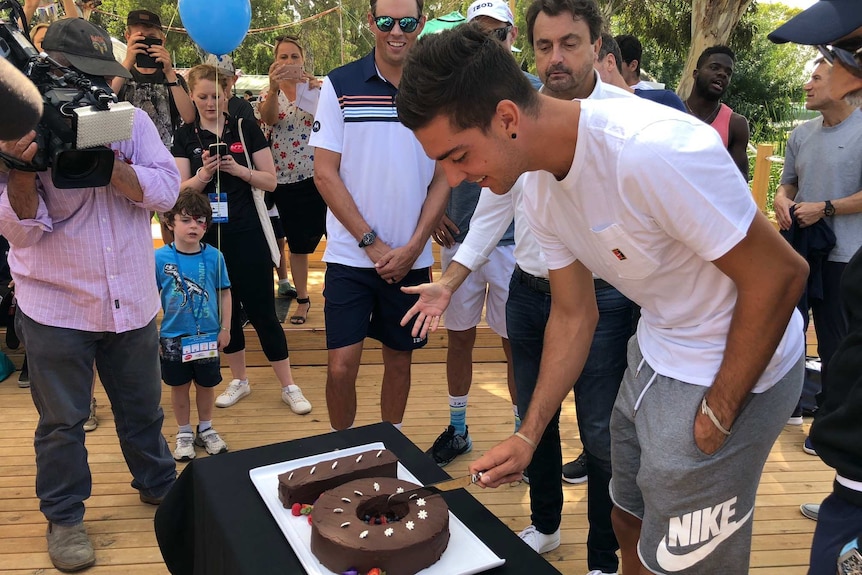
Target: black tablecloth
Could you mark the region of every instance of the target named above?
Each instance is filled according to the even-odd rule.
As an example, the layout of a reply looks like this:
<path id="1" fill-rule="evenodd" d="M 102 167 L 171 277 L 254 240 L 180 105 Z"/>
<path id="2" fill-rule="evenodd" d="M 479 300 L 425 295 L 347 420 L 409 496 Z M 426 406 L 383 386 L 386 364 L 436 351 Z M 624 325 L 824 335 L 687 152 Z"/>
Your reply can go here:
<path id="1" fill-rule="evenodd" d="M 305 572 L 275 520 L 271 515 L 249 477 L 250 469 L 325 452 L 381 441 L 398 456 L 402 464 L 423 483 L 438 481 L 450 477 L 392 425 L 382 423 L 368 426 L 195 460 L 188 464 L 156 513 L 155 520 L 156 536 L 168 569 L 175 575 L 234 575 L 301 574 Z M 444 494 L 451 511 L 497 555 L 506 559 L 505 565 L 487 572 L 494 575 L 547 575 L 560 573 L 528 547 L 499 520 L 464 489 Z"/>

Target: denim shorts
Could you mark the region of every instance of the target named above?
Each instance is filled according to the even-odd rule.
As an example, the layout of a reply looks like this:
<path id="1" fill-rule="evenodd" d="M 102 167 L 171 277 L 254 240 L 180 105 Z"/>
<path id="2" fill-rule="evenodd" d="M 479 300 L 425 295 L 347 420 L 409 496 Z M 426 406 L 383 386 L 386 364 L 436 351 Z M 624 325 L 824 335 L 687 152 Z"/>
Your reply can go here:
<path id="1" fill-rule="evenodd" d="M 707 388 L 659 375 L 643 359 L 634 336 L 629 342 L 628 364 L 611 418 L 612 500 L 617 507 L 643 520 L 637 551 L 642 563 L 653 573 L 748 575 L 755 495 L 766 458 L 799 397 L 804 367 L 804 357 L 777 383 L 762 393 L 750 394 L 721 447 L 711 455 L 704 454 L 694 442 L 694 421 Z"/>
<path id="2" fill-rule="evenodd" d="M 209 388 L 217 386 L 222 380 L 220 369 L 220 357 L 204 358 L 189 362 L 182 362 L 180 342 L 182 337 L 166 338 L 160 338 L 160 357 L 162 380 L 169 386 L 175 387 L 182 386 L 194 381 L 197 386 Z"/>

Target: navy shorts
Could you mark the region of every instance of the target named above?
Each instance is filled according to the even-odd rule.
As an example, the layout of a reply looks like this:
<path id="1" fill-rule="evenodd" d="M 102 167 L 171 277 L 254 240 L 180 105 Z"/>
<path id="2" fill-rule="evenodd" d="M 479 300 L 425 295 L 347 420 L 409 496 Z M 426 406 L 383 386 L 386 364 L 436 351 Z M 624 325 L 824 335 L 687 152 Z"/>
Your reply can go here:
<path id="1" fill-rule="evenodd" d="M 324 309 L 327 345 L 327 349 L 336 349 L 359 343 L 367 337 L 376 339 L 389 348 L 399 351 L 408 351 L 423 347 L 427 342 L 427 338 L 412 337 L 412 322 L 403 327 L 399 323 L 404 315 L 418 300 L 418 296 L 402 293 L 400 287 L 430 282 L 430 268 L 413 269 L 399 282 L 391 285 L 382 279 L 374 268 L 360 268 L 328 263 L 325 278 L 324 296 L 325 300 Z"/>
<path id="2" fill-rule="evenodd" d="M 280 217 L 274 216 L 270 216 L 270 220 L 274 235 L 276 239 L 281 239 L 285 238 L 285 233 L 281 221 Z"/>
<path id="3" fill-rule="evenodd" d="M 222 380 L 220 369 L 220 360 L 219 356 L 201 359 L 189 362 L 182 362 L 181 354 L 180 337 L 173 338 L 160 338 L 160 358 L 162 379 L 169 387 L 182 386 L 192 381 L 198 386 L 209 388 L 217 386 Z"/>

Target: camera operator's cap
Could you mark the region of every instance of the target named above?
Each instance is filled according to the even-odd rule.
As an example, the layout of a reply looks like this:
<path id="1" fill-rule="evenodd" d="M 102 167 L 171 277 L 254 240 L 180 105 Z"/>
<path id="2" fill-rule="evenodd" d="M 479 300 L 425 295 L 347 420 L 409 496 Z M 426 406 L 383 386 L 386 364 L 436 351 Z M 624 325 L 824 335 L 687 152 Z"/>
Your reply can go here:
<path id="1" fill-rule="evenodd" d="M 221 56 L 217 56 L 213 54 L 208 54 L 204 62 L 205 64 L 213 66 L 222 74 L 233 78 L 237 74 L 231 57 L 226 55 Z"/>
<path id="2" fill-rule="evenodd" d="M 84 73 L 96 76 L 118 76 L 131 79 L 131 73 L 114 58 L 111 38 L 105 30 L 81 18 L 67 18 L 55 22 L 50 25 L 43 41 L 42 46 L 44 51 L 56 51 L 62 53 L 74 68 Z"/>
<path id="3" fill-rule="evenodd" d="M 862 3 L 858 0 L 819 0 L 809 8 L 798 14 L 768 35 L 768 39 L 775 43 L 781 43 L 790 42 L 811 45 L 831 43 L 853 32 L 862 25 Z"/>
<path id="4" fill-rule="evenodd" d="M 134 10 L 129 13 L 127 17 L 127 26 L 136 25 L 144 25 L 161 28 L 162 26 L 159 16 L 156 14 L 147 10 L 139 9 L 141 10 Z"/>
<path id="5" fill-rule="evenodd" d="M 471 21 L 480 16 L 487 16 L 504 23 L 514 25 L 514 18 L 511 10 L 508 4 L 505 0 L 477 0 L 469 6 L 467 13 L 467 20 Z"/>

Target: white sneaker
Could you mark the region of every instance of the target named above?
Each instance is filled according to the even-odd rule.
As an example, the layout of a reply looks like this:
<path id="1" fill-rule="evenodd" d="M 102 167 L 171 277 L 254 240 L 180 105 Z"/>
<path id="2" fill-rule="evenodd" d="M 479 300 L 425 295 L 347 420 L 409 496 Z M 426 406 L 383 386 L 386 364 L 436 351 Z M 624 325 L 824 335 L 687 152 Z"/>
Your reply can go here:
<path id="1" fill-rule="evenodd" d="M 205 448 L 206 452 L 211 455 L 214 455 L 228 451 L 228 447 L 213 427 L 201 432 L 200 431 L 194 441 L 195 445 Z"/>
<path id="2" fill-rule="evenodd" d="M 251 390 L 250 386 L 247 382 L 243 384 L 237 379 L 233 379 L 222 393 L 216 398 L 215 405 L 222 408 L 232 406 L 244 397 L 250 394 Z"/>
<path id="3" fill-rule="evenodd" d="M 179 432 L 176 437 L 176 448 L 173 453 L 173 458 L 178 461 L 188 461 L 195 458 L 194 443 L 195 439 L 193 433 L 187 432 Z"/>
<path id="4" fill-rule="evenodd" d="M 560 546 L 560 531 L 559 527 L 553 534 L 544 534 L 540 532 L 531 524 L 517 535 L 537 553 L 542 554 L 554 550 Z"/>
<path id="5" fill-rule="evenodd" d="M 312 406 L 308 400 L 304 396 L 300 388 L 296 387 L 295 391 L 291 391 L 285 386 L 282 390 L 282 399 L 291 409 L 295 413 L 301 415 L 311 412 Z"/>

